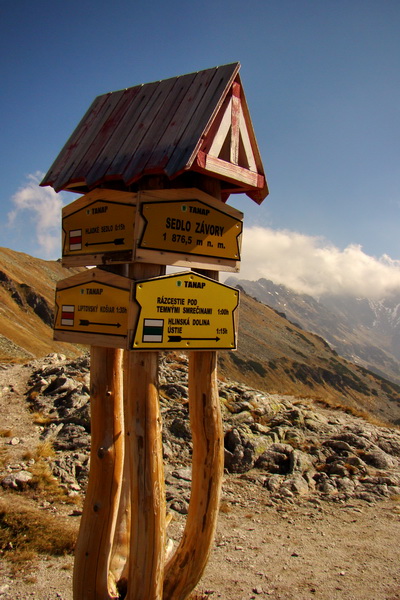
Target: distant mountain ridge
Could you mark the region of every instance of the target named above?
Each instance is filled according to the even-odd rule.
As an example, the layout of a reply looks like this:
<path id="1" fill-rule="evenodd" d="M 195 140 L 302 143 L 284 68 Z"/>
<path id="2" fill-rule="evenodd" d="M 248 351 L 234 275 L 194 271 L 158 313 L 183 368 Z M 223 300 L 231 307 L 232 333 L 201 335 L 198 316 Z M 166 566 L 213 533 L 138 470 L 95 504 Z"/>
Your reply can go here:
<path id="1" fill-rule="evenodd" d="M 228 285 L 239 287 L 256 299 L 282 313 L 291 321 L 299 325 L 304 329 L 315 332 L 322 337 L 341 355 L 351 361 L 392 380 L 400 383 L 400 293 L 378 300 L 348 296 L 325 296 L 319 300 L 309 295 L 298 293 L 284 286 L 263 278 L 256 281 L 245 280 L 230 276 L 226 281 Z"/>

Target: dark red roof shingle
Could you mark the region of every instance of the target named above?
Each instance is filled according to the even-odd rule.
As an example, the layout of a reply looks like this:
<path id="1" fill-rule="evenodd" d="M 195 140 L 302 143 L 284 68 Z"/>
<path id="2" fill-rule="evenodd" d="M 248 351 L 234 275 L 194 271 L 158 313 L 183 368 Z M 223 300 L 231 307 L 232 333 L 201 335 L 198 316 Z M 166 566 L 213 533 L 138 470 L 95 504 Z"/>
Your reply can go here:
<path id="1" fill-rule="evenodd" d="M 111 181 L 119 181 L 128 187 L 147 174 L 162 174 L 171 179 L 192 168 L 198 171 L 203 170 L 193 163 L 217 114 L 235 81 L 239 81 L 239 62 L 101 95 L 95 99 L 58 156 L 41 183 L 42 187 L 49 184 L 57 191 L 76 187 L 86 191 Z M 229 191 L 246 192 L 259 202 L 267 195 L 268 191 L 263 173 L 259 173 L 264 181 L 263 186 L 245 185 L 242 180 L 237 182 L 239 188 Z M 235 189 L 236 179 L 234 175 L 229 180 Z M 208 173 L 221 179 L 220 175 Z"/>

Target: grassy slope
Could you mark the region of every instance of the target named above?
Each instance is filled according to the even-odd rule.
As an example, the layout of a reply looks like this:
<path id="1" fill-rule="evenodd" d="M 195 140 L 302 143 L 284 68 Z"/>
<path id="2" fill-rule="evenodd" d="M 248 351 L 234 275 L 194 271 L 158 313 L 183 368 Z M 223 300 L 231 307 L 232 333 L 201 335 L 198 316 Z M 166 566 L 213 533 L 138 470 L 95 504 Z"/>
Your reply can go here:
<path id="1" fill-rule="evenodd" d="M 72 345 L 53 341 L 52 330 L 28 307 L 21 307 L 12 297 L 10 291 L 0 284 L 0 361 L 42 356 L 52 352 L 58 352 L 73 356 L 79 354 L 81 350 Z M 47 261 L 39 259 L 5 248 L 0 248 L 0 269 L 15 285 L 25 284 L 43 297 L 53 307 L 56 282 L 79 271 L 81 269 L 64 269 L 58 261 Z"/>

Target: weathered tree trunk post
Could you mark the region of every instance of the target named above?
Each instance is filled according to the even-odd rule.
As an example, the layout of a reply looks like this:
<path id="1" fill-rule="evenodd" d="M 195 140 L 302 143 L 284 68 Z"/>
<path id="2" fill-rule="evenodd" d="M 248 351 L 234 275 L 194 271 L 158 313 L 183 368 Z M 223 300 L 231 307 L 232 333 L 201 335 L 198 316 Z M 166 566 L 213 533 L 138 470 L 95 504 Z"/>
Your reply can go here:
<path id="1" fill-rule="evenodd" d="M 73 582 L 73 600 L 107 600 L 118 597 L 115 581 L 110 571 L 110 555 L 114 537 L 121 489 L 124 458 L 124 428 L 121 360 L 123 350 L 91 346 L 91 444 L 89 480 L 76 548 Z"/>
<path id="2" fill-rule="evenodd" d="M 129 568 L 129 558 L 131 527 L 132 514 L 131 491 L 131 474 L 129 457 L 126 451 L 126 438 L 124 444 L 125 451 L 124 458 L 123 477 L 119 507 L 110 564 L 110 569 L 117 583 L 118 590 L 122 596 L 126 594 Z M 124 394 L 128 388 L 127 376 L 128 370 L 128 352 L 124 352 L 122 364 L 123 366 L 123 382 Z M 126 414 L 127 404 L 124 400 L 124 424 L 129 421 Z"/>
<path id="3" fill-rule="evenodd" d="M 130 542 L 129 565 L 127 600 L 161 600 L 162 594 L 165 551 L 165 524 L 166 508 L 165 503 L 161 416 L 159 408 L 158 381 L 158 370 L 159 352 L 127 351 L 127 388 L 125 392 L 126 438 L 126 449 L 130 470 L 132 512 Z M 130 268 L 130 276 L 134 279 L 153 277 L 164 273 L 164 268 L 157 265 L 146 265 L 132 264 Z"/>
<path id="4" fill-rule="evenodd" d="M 189 406 L 193 443 L 192 472 L 192 489 L 186 526 L 180 545 L 166 566 L 164 589 L 164 600 L 183 600 L 187 598 L 200 579 L 207 563 L 216 528 L 223 472 L 223 432 L 217 385 L 217 353 L 213 351 L 190 352 L 189 361 Z"/>

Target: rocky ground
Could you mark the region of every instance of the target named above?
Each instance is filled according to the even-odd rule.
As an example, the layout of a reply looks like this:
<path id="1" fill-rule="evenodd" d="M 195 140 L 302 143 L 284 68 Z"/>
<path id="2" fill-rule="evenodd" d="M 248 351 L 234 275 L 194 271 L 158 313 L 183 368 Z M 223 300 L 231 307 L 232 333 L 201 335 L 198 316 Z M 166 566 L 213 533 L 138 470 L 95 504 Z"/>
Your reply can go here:
<path id="1" fill-rule="evenodd" d="M 201 596 L 237 600 L 254 598 L 280 600 L 299 599 L 400 600 L 399 549 L 400 517 L 400 432 L 392 428 L 379 427 L 351 414 L 324 408 L 307 399 L 261 393 L 236 382 L 219 381 L 225 433 L 225 476 L 217 536 L 210 562 L 198 589 Z M 5 366 L 0 371 L 1 446 L 3 462 L 0 478 L 4 496 L 24 494 L 34 480 L 36 458 L 33 449 L 48 440 L 56 453 L 46 459 L 54 475 L 71 500 L 82 497 L 87 483 L 90 436 L 89 396 L 89 357 L 67 360 L 58 354 L 23 365 Z M 183 354 L 162 355 L 160 367 L 160 399 L 163 417 L 163 438 L 168 508 L 174 516 L 168 531 L 169 537 L 177 542 L 183 530 L 190 494 L 190 465 L 191 439 L 188 419 L 187 360 Z M 72 557 L 44 557 L 36 561 L 33 573 L 27 564 L 14 576 L 3 547 L 0 570 L 0 600 L 24 600 L 30 598 L 71 600 Z M 77 523 L 79 511 L 67 504 L 53 505 L 42 501 L 41 510 Z"/>

